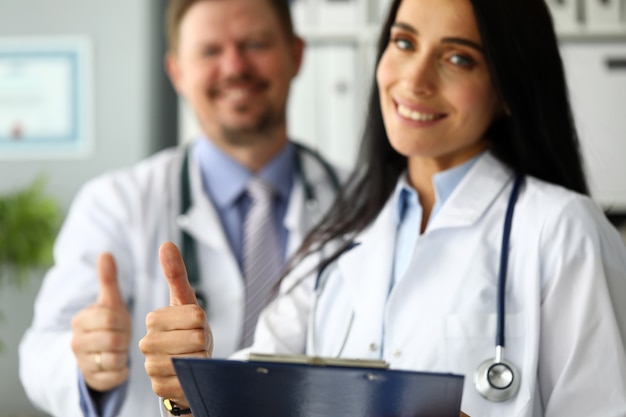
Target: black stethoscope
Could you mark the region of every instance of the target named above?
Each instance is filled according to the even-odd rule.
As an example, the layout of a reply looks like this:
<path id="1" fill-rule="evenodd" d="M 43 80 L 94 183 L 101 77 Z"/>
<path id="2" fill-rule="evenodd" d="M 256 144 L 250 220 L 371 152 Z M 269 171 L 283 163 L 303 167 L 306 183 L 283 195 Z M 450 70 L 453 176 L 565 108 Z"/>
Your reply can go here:
<path id="1" fill-rule="evenodd" d="M 297 177 L 303 185 L 305 197 L 305 203 L 307 210 L 311 211 L 316 210 L 319 204 L 315 192 L 314 187 L 307 178 L 303 166 L 303 155 L 307 154 L 313 157 L 323 169 L 335 191 L 340 188 L 340 182 L 337 174 L 331 165 L 316 151 L 302 144 L 292 142 L 296 149 L 295 156 L 295 172 Z M 180 250 L 186 266 L 189 281 L 196 293 L 196 297 L 199 305 L 207 311 L 207 300 L 203 293 L 199 290 L 200 274 L 195 241 L 190 234 L 183 230 Z M 191 185 L 189 169 L 189 156 L 190 150 L 188 149 L 185 153 L 182 164 L 180 176 L 181 201 L 180 214 L 185 214 L 191 206 Z"/>
<path id="2" fill-rule="evenodd" d="M 489 401 L 498 402 L 504 401 L 514 396 L 518 391 L 520 384 L 520 373 L 512 363 L 504 359 L 505 333 L 505 301 L 506 279 L 508 264 L 508 250 L 510 238 L 513 214 L 520 188 L 523 181 L 523 175 L 518 174 L 515 178 L 510 195 L 505 216 L 500 255 L 500 261 L 498 277 L 497 306 L 496 358 L 486 360 L 480 364 L 474 375 L 474 383 L 478 392 Z M 318 301 L 328 278 L 330 274 L 322 274 L 329 264 L 325 264 L 319 270 L 316 278 L 311 317 L 309 324 L 311 330 L 309 344 L 310 351 L 315 355 L 315 319 Z M 347 332 L 341 344 L 337 356 L 340 356 L 347 341 Z M 353 242 L 345 246 L 344 253 L 359 244 Z M 354 314 L 353 312 L 349 322 L 348 329 L 353 325 Z"/>

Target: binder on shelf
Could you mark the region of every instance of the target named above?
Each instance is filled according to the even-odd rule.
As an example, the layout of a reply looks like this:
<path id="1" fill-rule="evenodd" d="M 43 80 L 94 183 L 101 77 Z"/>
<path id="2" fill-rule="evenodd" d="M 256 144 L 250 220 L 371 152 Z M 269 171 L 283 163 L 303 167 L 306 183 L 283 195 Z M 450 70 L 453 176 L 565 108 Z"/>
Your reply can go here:
<path id="1" fill-rule="evenodd" d="M 181 385 L 195 417 L 229 417 L 236 416 L 259 417 L 289 417 L 296 416 L 319 417 L 337 416 L 348 417 L 398 417 L 403 416 L 424 417 L 459 417 L 464 377 L 455 374 L 391 370 L 376 363 L 352 361 L 347 362 L 317 358 L 302 361 L 304 357 L 284 357 L 277 359 L 258 357 L 247 361 L 189 358 L 174 358 L 173 363 Z"/>

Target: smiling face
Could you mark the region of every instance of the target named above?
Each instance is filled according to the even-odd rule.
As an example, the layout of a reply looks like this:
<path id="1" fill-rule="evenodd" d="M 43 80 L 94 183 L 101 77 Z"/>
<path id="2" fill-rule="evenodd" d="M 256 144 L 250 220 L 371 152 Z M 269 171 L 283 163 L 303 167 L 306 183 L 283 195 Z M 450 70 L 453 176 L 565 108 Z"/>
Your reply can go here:
<path id="1" fill-rule="evenodd" d="M 435 171 L 446 169 L 463 163 L 483 150 L 487 145 L 484 134 L 494 119 L 502 111 L 500 101 L 491 81 L 490 73 L 481 48 L 481 40 L 469 0 L 404 0 L 400 6 L 390 33 L 390 40 L 377 67 L 377 81 L 380 94 L 381 109 L 387 133 L 392 147 L 401 154 L 407 156 L 410 174 L 412 167 L 429 165 Z"/>
<path id="2" fill-rule="evenodd" d="M 180 30 L 175 51 L 169 54 L 166 62 L 169 75 L 178 93 L 185 98 L 194 111 L 204 133 L 222 147 L 227 149 L 257 144 L 260 140 L 265 142 L 264 147 L 282 147 L 286 138 L 285 121 L 287 98 L 291 81 L 298 71 L 304 46 L 300 39 L 288 36 L 271 4 L 265 0 L 208 0 L 197 2 L 187 10 L 180 23 Z"/>

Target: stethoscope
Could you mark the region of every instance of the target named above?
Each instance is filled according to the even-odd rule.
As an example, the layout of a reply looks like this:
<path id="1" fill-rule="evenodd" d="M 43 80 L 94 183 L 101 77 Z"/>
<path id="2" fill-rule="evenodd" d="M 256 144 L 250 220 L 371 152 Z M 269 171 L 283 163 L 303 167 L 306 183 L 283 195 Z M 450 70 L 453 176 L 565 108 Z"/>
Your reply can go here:
<path id="1" fill-rule="evenodd" d="M 474 375 L 474 383 L 478 392 L 489 401 L 498 402 L 504 401 L 514 396 L 518 391 L 520 384 L 520 373 L 510 361 L 504 359 L 505 335 L 505 301 L 506 279 L 508 264 L 508 252 L 513 214 L 523 177 L 518 174 L 515 178 L 509 198 L 505 218 L 503 230 L 498 278 L 497 305 L 496 352 L 495 358 L 485 360 L 478 367 Z M 309 324 L 310 334 L 308 345 L 309 350 L 315 356 L 315 319 L 318 302 L 330 275 L 326 269 L 332 263 L 328 263 L 319 268 L 316 280 Z M 339 353 L 335 356 L 340 356 L 347 341 L 349 329 L 339 347 Z M 343 248 L 343 254 L 359 244 L 352 242 Z M 348 329 L 351 328 L 354 318 L 354 311 L 348 323 Z"/>
<path id="2" fill-rule="evenodd" d="M 321 166 L 335 191 L 339 190 L 340 186 L 340 182 L 337 174 L 331 165 L 316 151 L 302 144 L 292 142 L 296 149 L 295 156 L 295 172 L 296 176 L 303 185 L 306 209 L 310 212 L 314 212 L 317 208 L 319 204 L 314 187 L 308 179 L 304 171 L 303 164 L 303 154 L 311 155 L 316 162 Z M 199 288 L 200 281 L 199 262 L 198 263 L 195 241 L 191 235 L 182 229 L 182 237 L 180 250 L 186 266 L 189 281 L 195 291 L 198 303 L 206 312 L 208 305 L 207 300 L 203 293 Z M 181 203 L 180 214 L 185 214 L 190 208 L 192 203 L 191 198 L 191 183 L 189 169 L 189 159 L 190 149 L 187 149 L 183 159 L 180 176 Z"/>

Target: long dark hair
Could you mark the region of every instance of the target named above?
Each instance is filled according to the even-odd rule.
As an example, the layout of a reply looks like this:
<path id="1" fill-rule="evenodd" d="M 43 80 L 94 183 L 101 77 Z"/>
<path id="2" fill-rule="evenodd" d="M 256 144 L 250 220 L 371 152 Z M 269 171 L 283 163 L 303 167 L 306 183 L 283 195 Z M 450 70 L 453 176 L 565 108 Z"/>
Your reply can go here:
<path id="1" fill-rule="evenodd" d="M 551 18 L 544 0 L 470 0 L 473 8 L 494 87 L 511 113 L 494 121 L 486 134 L 491 152 L 501 161 L 515 171 L 559 185 L 580 193 L 589 194 L 579 149 L 579 143 L 571 111 L 563 67 Z M 344 245 L 324 262 L 332 262 L 351 242 L 353 237 L 374 221 L 393 191 L 400 174 L 407 168 L 407 158 L 391 148 L 384 126 L 375 76 L 371 88 L 366 124 L 355 168 L 327 215 L 308 235 L 290 264 L 295 265 L 299 259 L 329 242 L 344 239 Z M 378 63 L 389 42 L 391 28 L 402 0 L 395 0 L 390 7 L 389 13 L 379 38 L 376 63 Z"/>

